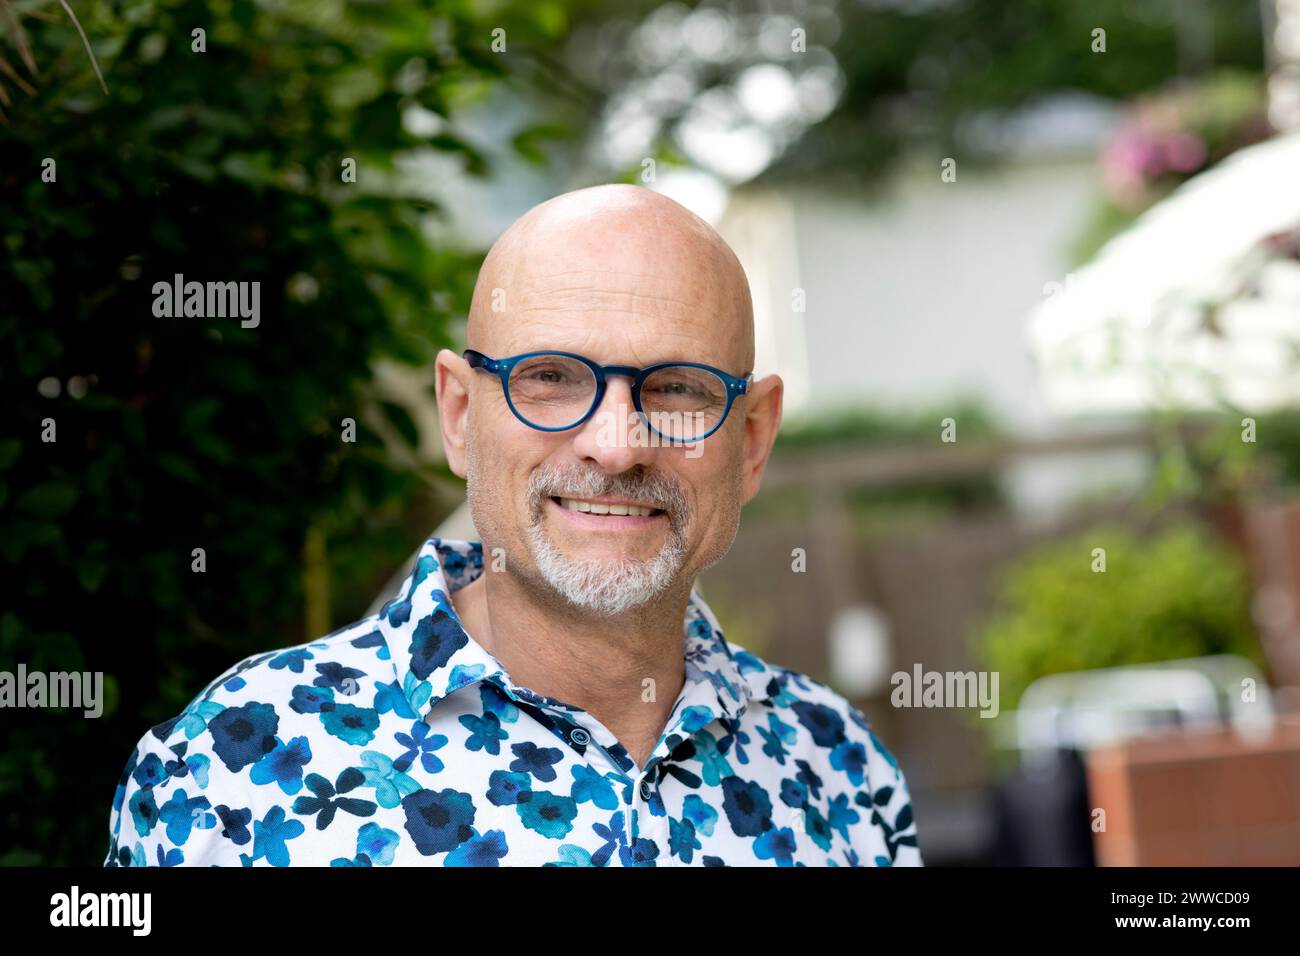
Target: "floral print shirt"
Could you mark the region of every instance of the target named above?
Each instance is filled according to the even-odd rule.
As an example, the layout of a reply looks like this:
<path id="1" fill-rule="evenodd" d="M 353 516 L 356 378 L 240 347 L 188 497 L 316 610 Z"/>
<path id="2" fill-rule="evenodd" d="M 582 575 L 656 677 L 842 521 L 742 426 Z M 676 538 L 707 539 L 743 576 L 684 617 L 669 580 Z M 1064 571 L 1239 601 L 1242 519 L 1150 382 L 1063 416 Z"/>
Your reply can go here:
<path id="1" fill-rule="evenodd" d="M 207 687 L 178 716 L 146 731 L 126 765 L 113 799 L 106 865 L 379 866 L 414 865 L 479 866 L 840 866 L 921 864 L 908 788 L 897 763 L 860 711 L 820 682 L 766 662 L 725 639 L 709 607 L 693 592 L 684 623 L 685 682 L 656 748 L 642 767 L 592 714 L 514 684 L 500 664 L 463 629 L 447 595 L 484 572 L 481 543 L 431 538 L 398 593 L 380 612 L 315 642 L 249 657 Z"/>

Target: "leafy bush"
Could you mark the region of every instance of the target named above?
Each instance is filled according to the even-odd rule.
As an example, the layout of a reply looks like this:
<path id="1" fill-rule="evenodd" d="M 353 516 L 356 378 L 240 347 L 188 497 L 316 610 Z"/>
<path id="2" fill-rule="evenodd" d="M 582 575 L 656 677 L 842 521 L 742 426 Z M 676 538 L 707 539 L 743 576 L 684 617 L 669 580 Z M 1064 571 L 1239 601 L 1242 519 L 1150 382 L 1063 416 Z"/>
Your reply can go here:
<path id="1" fill-rule="evenodd" d="M 148 727 L 174 715 L 215 676 L 247 654 L 320 636 L 304 620 L 304 580 L 344 582 L 332 598 L 335 624 L 353 619 L 431 526 L 412 527 L 406 516 L 427 485 L 413 469 L 398 467 L 364 423 L 374 359 L 384 356 L 424 363 L 446 339 L 446 318 L 466 307 L 477 259 L 429 245 L 422 228 L 432 207 L 385 176 L 402 151 L 420 146 L 477 158 L 446 121 L 459 96 L 494 82 L 503 68 L 489 50 L 492 27 L 510 15 L 516 41 L 537 31 L 503 7 L 481 22 L 463 4 L 257 3 L 250 0 L 132 0 L 98 5 L 80 14 L 110 91 L 105 97 L 73 25 L 54 8 L 23 23 L 38 73 L 8 88 L 7 125 L 0 125 L 0 398 L 0 570 L 6 590 L 0 613 L 0 670 L 104 671 L 109 702 L 98 721 L 71 711 L 8 711 L 0 733 L 0 863 L 99 863 L 106 849 L 109 801 L 131 747 Z M 260 323 L 244 329 L 236 318 L 156 318 L 153 285 L 178 273 L 187 280 L 260 282 Z M 401 119 L 412 105 L 443 118 L 427 136 L 412 134 Z M 358 420 L 356 443 L 341 441 L 344 418 Z M 192 51 L 192 29 L 206 28 L 206 53 Z M 357 182 L 342 181 L 346 158 L 357 160 Z M 206 571 L 193 571 L 195 548 L 205 549 Z M 6 25 L 7 54 L 21 42 Z"/>
<path id="2" fill-rule="evenodd" d="M 1015 707 L 1028 684 L 1045 675 L 1069 671 L 1130 665 L 1220 653 L 1236 653 L 1262 664 L 1263 658 L 1251 625 L 1245 568 L 1235 554 L 1191 525 L 1167 528 L 1148 539 L 1120 527 L 1098 527 L 1030 554 L 1006 572 L 1002 596 L 1003 606 L 979 637 L 985 668 L 999 672 L 1004 708 Z M 1093 572 L 1093 550 L 1105 549 L 1105 572 Z"/>

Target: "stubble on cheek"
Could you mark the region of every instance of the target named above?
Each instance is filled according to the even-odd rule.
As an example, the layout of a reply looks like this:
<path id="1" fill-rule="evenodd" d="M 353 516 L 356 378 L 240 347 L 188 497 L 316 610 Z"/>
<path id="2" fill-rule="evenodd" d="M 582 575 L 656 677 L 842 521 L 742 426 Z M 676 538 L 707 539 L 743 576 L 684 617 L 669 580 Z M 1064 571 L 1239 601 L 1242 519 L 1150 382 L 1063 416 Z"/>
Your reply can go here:
<path id="1" fill-rule="evenodd" d="M 523 572 L 534 559 L 528 541 L 528 529 L 533 522 L 539 521 L 544 499 L 531 509 L 526 488 L 515 490 L 509 486 L 510 468 L 497 451 L 502 447 L 489 434 L 485 438 L 471 423 L 466 432 L 466 491 L 471 517 L 485 550 L 502 548 L 507 556 L 506 567 L 516 573 Z"/>
<path id="2" fill-rule="evenodd" d="M 704 510 L 710 515 L 710 520 L 713 526 L 703 533 L 711 536 L 711 540 L 707 540 L 701 550 L 699 557 L 699 571 L 712 567 L 723 559 L 733 546 L 738 533 L 740 522 L 741 498 L 738 480 L 725 491 L 721 499 L 712 506 Z"/>
<path id="3" fill-rule="evenodd" d="M 492 546 L 501 546 L 501 495 L 493 493 L 487 469 L 495 469 L 495 464 L 488 462 L 485 466 L 476 438 L 477 430 L 471 421 L 466 431 L 466 450 L 467 498 L 473 523 L 483 540 Z"/>
<path id="4" fill-rule="evenodd" d="M 739 530 L 744 499 L 743 460 L 743 441 L 728 436 L 729 445 L 717 445 L 711 451 L 726 457 L 727 465 L 718 473 L 698 476 L 697 489 L 717 489 L 709 502 L 700 502 L 695 514 L 707 526 L 695 530 L 700 536 L 697 573 L 715 565 L 723 559 L 733 546 Z"/>

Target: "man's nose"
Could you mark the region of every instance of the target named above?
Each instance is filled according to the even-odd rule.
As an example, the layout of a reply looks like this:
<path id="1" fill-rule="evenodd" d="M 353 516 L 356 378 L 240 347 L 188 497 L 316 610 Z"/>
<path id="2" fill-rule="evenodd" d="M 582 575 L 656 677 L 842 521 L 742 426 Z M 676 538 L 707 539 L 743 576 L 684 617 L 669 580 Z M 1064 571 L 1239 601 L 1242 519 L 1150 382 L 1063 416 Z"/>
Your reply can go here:
<path id="1" fill-rule="evenodd" d="M 630 379 L 619 376 L 609 378 L 600 404 L 588 421 L 578 428 L 574 440 L 574 450 L 579 457 L 593 461 L 609 474 L 621 473 L 638 464 L 647 464 L 654 455 L 649 432 L 633 406 Z"/>

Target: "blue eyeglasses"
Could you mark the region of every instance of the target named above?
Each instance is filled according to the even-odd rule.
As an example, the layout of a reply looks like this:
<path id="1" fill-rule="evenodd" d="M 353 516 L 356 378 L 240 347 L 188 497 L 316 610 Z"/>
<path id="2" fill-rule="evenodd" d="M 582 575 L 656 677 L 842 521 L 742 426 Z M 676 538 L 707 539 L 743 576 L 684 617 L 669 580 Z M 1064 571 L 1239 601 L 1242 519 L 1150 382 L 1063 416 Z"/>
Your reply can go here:
<path id="1" fill-rule="evenodd" d="M 636 411 L 652 432 L 671 442 L 692 443 L 708 437 L 723 424 L 736 397 L 747 393 L 753 374 L 739 378 L 707 365 L 688 362 L 662 363 L 643 368 L 621 365 L 600 365 L 583 356 L 563 351 L 537 351 L 496 360 L 470 348 L 462 354 L 472 367 L 499 377 L 509 408 L 519 421 L 536 430 L 553 432 L 571 429 L 588 420 L 603 400 L 609 375 L 632 378 L 631 395 Z"/>

